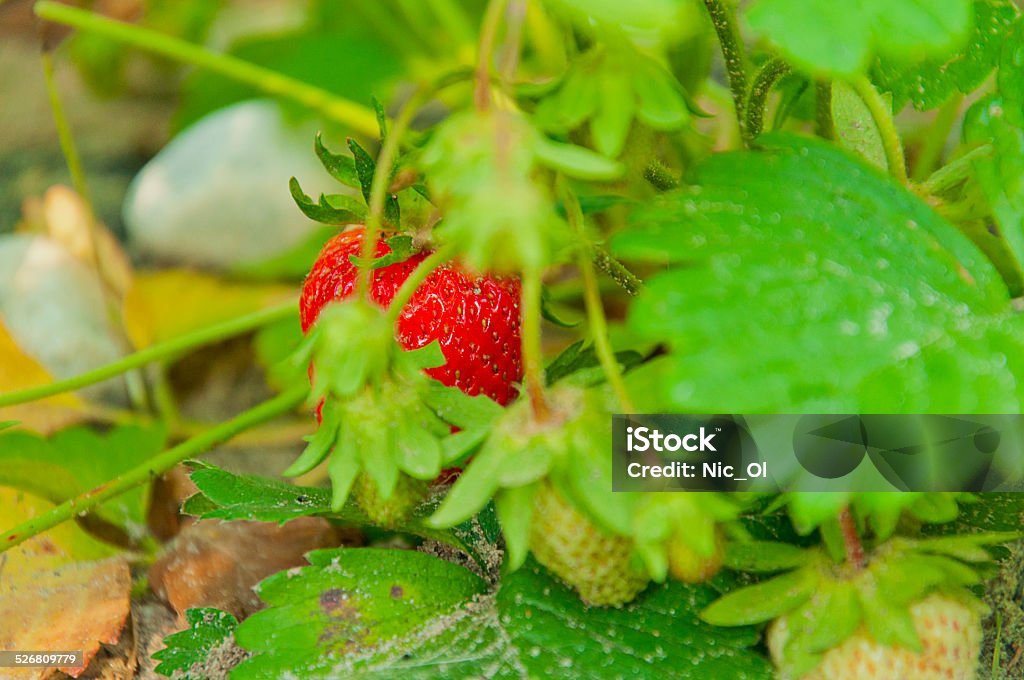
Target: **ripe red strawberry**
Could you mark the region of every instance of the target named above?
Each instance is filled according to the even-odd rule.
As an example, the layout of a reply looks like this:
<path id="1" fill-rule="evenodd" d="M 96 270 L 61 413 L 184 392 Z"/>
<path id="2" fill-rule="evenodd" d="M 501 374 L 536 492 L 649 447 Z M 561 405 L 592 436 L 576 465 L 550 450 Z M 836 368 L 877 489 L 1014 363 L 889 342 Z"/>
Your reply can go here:
<path id="1" fill-rule="evenodd" d="M 942 594 L 933 594 L 910 606 L 910 615 L 923 649 L 920 653 L 904 648 L 879 644 L 863 629 L 826 653 L 817 668 L 796 677 L 787 671 L 786 644 L 789 637 L 789 616 L 783 616 L 773 623 L 768 634 L 768 647 L 784 679 L 820 680 L 971 680 L 975 678 L 982 637 L 981 620 L 978 608 Z M 830 625 L 826 620 L 819 625 Z"/>
<path id="2" fill-rule="evenodd" d="M 485 394 L 503 406 L 517 395 L 516 383 L 522 380 L 520 329 L 520 284 L 518 279 L 473 275 L 453 265 L 443 265 L 428 276 L 400 314 L 395 336 L 405 349 L 417 349 L 437 340 L 447 361 L 444 365 L 425 372 L 446 385 L 457 387 L 468 395 Z M 304 334 L 313 326 L 322 308 L 330 302 L 348 297 L 355 289 L 358 269 L 349 256 L 360 256 L 365 230 L 359 227 L 341 233 L 326 244 L 305 282 L 300 302 L 301 323 Z M 373 270 L 371 298 L 386 308 L 402 284 L 429 252 L 422 252 L 403 261 Z M 380 240 L 374 256 L 378 258 L 390 252 L 390 247 Z"/>

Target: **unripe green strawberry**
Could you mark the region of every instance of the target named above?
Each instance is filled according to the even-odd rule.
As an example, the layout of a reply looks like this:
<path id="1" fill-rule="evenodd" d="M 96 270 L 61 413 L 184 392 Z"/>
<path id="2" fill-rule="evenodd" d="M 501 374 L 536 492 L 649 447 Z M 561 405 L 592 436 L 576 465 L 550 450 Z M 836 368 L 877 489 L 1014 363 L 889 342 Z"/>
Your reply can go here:
<path id="1" fill-rule="evenodd" d="M 399 475 L 395 488 L 388 499 L 382 499 L 377 483 L 366 473 L 361 473 L 355 479 L 351 493 L 352 497 L 373 525 L 386 529 L 395 529 L 412 514 L 413 510 L 425 499 L 430 485 L 427 481 L 415 479 L 405 474 Z"/>
<path id="2" fill-rule="evenodd" d="M 677 534 L 671 538 L 667 545 L 669 572 L 673 578 L 685 583 L 695 584 L 705 582 L 719 572 L 722 566 L 725 552 L 725 542 L 723 533 L 720 528 L 716 528 L 714 550 L 708 555 L 701 555 L 681 536 Z"/>
<path id="3" fill-rule="evenodd" d="M 909 611 L 922 646 L 920 654 L 906 648 L 883 645 L 873 640 L 864 628 L 824 654 L 819 666 L 799 676 L 790 673 L 784 650 L 790 635 L 789 615 L 780 617 L 770 627 L 767 640 L 770 652 L 783 680 L 971 680 L 975 679 L 982 637 L 980 612 L 977 607 L 942 594 L 932 594 L 912 605 Z M 819 625 L 828 626 L 829 621 L 821 621 Z"/>
<path id="4" fill-rule="evenodd" d="M 620 606 L 630 601 L 647 586 L 650 577 L 633 566 L 633 542 L 628 538 L 605 533 L 574 507 L 549 483 L 542 483 L 534 497 L 534 512 L 530 532 L 530 549 L 536 559 L 566 583 L 576 589 L 584 602 L 594 605 Z"/>

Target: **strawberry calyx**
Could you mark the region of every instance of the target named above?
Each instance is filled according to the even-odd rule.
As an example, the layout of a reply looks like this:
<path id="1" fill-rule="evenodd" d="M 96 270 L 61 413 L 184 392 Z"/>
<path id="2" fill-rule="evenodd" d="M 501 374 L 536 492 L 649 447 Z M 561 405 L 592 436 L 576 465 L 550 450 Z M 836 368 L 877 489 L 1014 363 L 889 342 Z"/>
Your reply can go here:
<path id="1" fill-rule="evenodd" d="M 691 583 L 705 581 L 716 573 L 723 562 L 727 532 L 734 533 L 741 531 L 736 522 L 742 508 L 735 498 L 716 492 L 680 493 L 645 494 L 637 504 L 633 516 L 632 534 L 635 538 L 637 550 L 653 580 L 663 582 L 670 573 L 678 580 Z"/>
<path id="2" fill-rule="evenodd" d="M 729 592 L 706 608 L 700 616 L 708 623 L 723 626 L 749 625 L 784 619 L 786 623 L 785 642 L 778 655 L 785 660 L 787 677 L 799 677 L 817 666 L 825 654 L 856 634 L 864 634 L 877 644 L 919 652 L 923 649 L 910 612 L 913 606 L 933 594 L 942 594 L 981 614 L 986 607 L 968 588 L 980 584 L 992 558 L 984 547 L 1013 539 L 1017 534 L 988 533 L 982 534 L 916 539 L 895 537 L 873 549 L 865 567 L 836 562 L 826 550 L 819 547 L 804 549 L 782 543 L 757 541 L 733 543 L 728 547 L 725 562 L 728 567 L 753 572 L 778 573 L 769 579 Z"/>

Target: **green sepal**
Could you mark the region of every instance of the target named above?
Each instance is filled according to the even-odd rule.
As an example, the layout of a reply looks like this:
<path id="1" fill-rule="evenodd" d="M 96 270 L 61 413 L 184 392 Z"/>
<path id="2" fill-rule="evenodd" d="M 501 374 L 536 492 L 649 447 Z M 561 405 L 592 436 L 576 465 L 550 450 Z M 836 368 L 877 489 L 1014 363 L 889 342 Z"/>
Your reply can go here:
<path id="1" fill-rule="evenodd" d="M 324 404 L 322 411 L 322 421 L 315 433 L 303 438 L 308 444 L 302 453 L 281 475 L 289 477 L 298 476 L 309 472 L 323 461 L 331 450 L 339 436 L 340 420 L 339 408 L 334 400 L 327 400 Z"/>
<path id="2" fill-rule="evenodd" d="M 343 436 L 339 438 L 334 450 L 328 462 L 327 470 L 331 483 L 332 490 L 331 505 L 333 511 L 338 512 L 345 506 L 355 480 L 361 468 L 359 451 L 352 438 Z"/>
<path id="3" fill-rule="evenodd" d="M 400 356 L 402 362 L 417 370 L 425 370 L 439 367 L 444 365 L 447 361 L 441 349 L 439 341 L 435 340 L 422 347 L 403 351 Z"/>
<path id="4" fill-rule="evenodd" d="M 795 569 L 808 563 L 812 557 L 811 553 L 799 547 L 786 543 L 767 541 L 733 541 L 728 544 L 723 564 L 733 570 L 759 573 L 781 571 Z"/>
<path id="5" fill-rule="evenodd" d="M 541 299 L 541 314 L 543 319 L 556 326 L 563 328 L 572 328 L 578 326 L 580 322 L 568 322 L 560 318 L 552 309 L 552 304 L 550 299 L 550 295 L 547 288 L 542 288 Z"/>
<path id="6" fill-rule="evenodd" d="M 922 652 L 922 645 L 913 624 L 913 620 L 908 607 L 885 600 L 880 592 L 861 588 L 858 593 L 863 613 L 863 622 L 872 638 L 879 643 L 888 646 L 902 646 L 915 652 Z"/>
<path id="7" fill-rule="evenodd" d="M 429 430 L 424 424 L 407 416 L 399 419 L 396 427 L 395 456 L 398 468 L 415 479 L 426 480 L 434 479 L 440 474 L 442 462 L 441 446 L 436 431 Z M 435 417 L 428 410 L 427 415 Z"/>
<path id="8" fill-rule="evenodd" d="M 787 661 L 787 671 L 795 677 L 799 677 L 819 664 L 824 652 L 836 646 L 852 635 L 860 626 L 862 619 L 860 606 L 856 591 L 850 583 L 836 583 L 815 594 L 812 599 L 787 616 L 787 624 L 790 628 L 790 636 L 785 645 L 783 656 Z"/>
<path id="9" fill-rule="evenodd" d="M 660 130 L 671 130 L 683 125 L 689 118 L 690 105 L 677 87 L 672 76 L 657 64 L 648 58 L 642 58 L 637 61 L 638 69 L 631 81 L 638 100 L 637 117 L 652 128 Z"/>
<path id="10" fill-rule="evenodd" d="M 552 461 L 552 453 L 550 447 L 544 441 L 528 443 L 511 454 L 505 457 L 498 471 L 497 480 L 500 487 L 515 487 L 533 483 L 544 477 L 550 469 Z"/>
<path id="11" fill-rule="evenodd" d="M 483 428 L 469 430 L 462 430 L 444 438 L 441 443 L 442 464 L 446 466 L 459 465 L 485 441 L 489 433 L 489 429 Z"/>
<path id="12" fill-rule="evenodd" d="M 449 528 L 467 520 L 482 509 L 491 499 L 498 487 L 498 473 L 503 464 L 504 452 L 498 449 L 485 446 L 462 473 L 434 514 L 426 520 L 426 524 L 434 528 Z"/>
<path id="13" fill-rule="evenodd" d="M 0 422 L 0 430 L 1 430 L 13 427 L 19 424 L 20 421 L 13 420 L 7 421 Z"/>
<path id="14" fill-rule="evenodd" d="M 714 602 L 701 613 L 701 618 L 712 625 L 731 626 L 756 624 L 771 620 L 801 605 L 810 598 L 820 581 L 810 569 L 801 569 L 774 577 L 766 581 L 731 592 Z"/>
<path id="15" fill-rule="evenodd" d="M 374 175 L 376 168 L 376 163 L 367 151 L 354 138 L 348 138 L 347 143 L 353 155 L 355 168 L 365 202 L 369 205 Z M 390 195 L 385 198 L 382 219 L 384 224 L 396 229 L 400 227 L 400 210 L 397 197 Z"/>
<path id="16" fill-rule="evenodd" d="M 664 583 L 668 575 L 669 563 L 667 554 L 664 548 L 658 543 L 641 542 L 637 541 L 635 549 L 637 554 L 640 558 L 646 568 L 647 572 L 651 579 L 657 583 Z"/>
<path id="17" fill-rule="evenodd" d="M 596 181 L 612 180 L 618 178 L 625 171 L 622 164 L 581 146 L 557 142 L 546 137 L 539 136 L 535 142 L 534 151 L 539 162 L 568 176 L 580 179 Z"/>
<path id="18" fill-rule="evenodd" d="M 435 380 L 431 380 L 423 396 L 424 403 L 444 421 L 464 430 L 490 429 L 491 425 L 503 412 L 503 408 L 485 395 L 470 396 L 453 387 L 446 386 Z"/>
<path id="19" fill-rule="evenodd" d="M 333 153 L 323 145 L 321 133 L 316 134 L 314 146 L 315 152 L 322 165 L 333 178 L 344 185 L 354 188 L 360 188 L 359 179 L 355 169 L 355 164 L 352 157 Z"/>
<path id="20" fill-rule="evenodd" d="M 375 112 L 380 138 L 380 144 L 383 145 L 387 139 L 388 133 L 387 115 L 381 102 L 375 96 L 371 96 L 371 104 Z"/>
<path id="21" fill-rule="evenodd" d="M 1017 532 L 988 532 L 979 534 L 938 537 L 915 540 L 916 547 L 921 551 L 949 556 L 967 562 L 975 563 L 988 561 L 992 559 L 991 555 L 980 546 L 1010 542 L 1021 538 L 1021 534 Z"/>
<path id="22" fill-rule="evenodd" d="M 385 241 L 391 251 L 380 257 L 366 260 L 356 255 L 349 255 L 350 262 L 359 267 L 367 266 L 371 269 L 377 269 L 405 261 L 418 252 L 413 245 L 413 237 L 406 235 L 396 235 Z"/>
<path id="23" fill-rule="evenodd" d="M 321 194 L 316 204 L 303 192 L 297 179 L 293 176 L 289 182 L 289 188 L 294 201 L 299 208 L 308 218 L 321 223 L 332 225 L 341 225 L 365 222 L 366 212 L 365 207 L 353 198 L 339 194 L 327 196 Z"/>
<path id="24" fill-rule="evenodd" d="M 380 498 L 384 502 L 390 499 L 397 485 L 400 473 L 396 459 L 397 447 L 393 431 L 388 428 L 375 427 L 376 423 L 362 423 L 353 430 L 358 432 L 356 439 L 363 470 L 377 487 Z"/>
<path id="25" fill-rule="evenodd" d="M 502 489 L 494 498 L 495 508 L 505 540 L 506 550 L 506 559 L 505 566 L 508 571 L 514 571 L 524 564 L 529 551 L 529 541 L 530 525 L 533 513 L 534 497 L 538 487 L 537 483 Z"/>
<path id="26" fill-rule="evenodd" d="M 635 103 L 631 83 L 632 77 L 622 68 L 603 68 L 599 75 L 600 82 L 599 91 L 601 104 L 590 123 L 591 135 L 596 148 L 604 157 L 617 158 L 622 152 L 630 130 L 635 110 Z"/>

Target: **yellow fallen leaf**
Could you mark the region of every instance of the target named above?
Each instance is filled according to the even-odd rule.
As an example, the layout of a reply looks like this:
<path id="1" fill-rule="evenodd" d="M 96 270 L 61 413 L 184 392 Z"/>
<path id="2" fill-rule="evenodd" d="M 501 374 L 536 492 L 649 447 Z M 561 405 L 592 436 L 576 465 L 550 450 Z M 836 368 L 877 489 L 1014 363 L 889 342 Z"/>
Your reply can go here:
<path id="1" fill-rule="evenodd" d="M 0 555 L 0 650 L 83 651 L 86 666 L 103 644 L 117 643 L 129 612 L 131 580 L 127 561 L 121 556 L 109 557 L 115 550 L 93 538 L 73 523 L 64 523 Z M 45 500 L 15 489 L 0 486 L 0 527 L 7 529 L 46 512 L 54 506 Z M 4 669 L 4 678 L 48 678 L 56 671 L 52 668 L 26 668 L 22 669 Z M 64 672 L 76 678 L 83 668 L 60 668 Z"/>
<path id="2" fill-rule="evenodd" d="M 83 403 L 74 395 L 69 393 L 13 407 L 0 408 L 0 422 L 17 421 L 23 426 L 41 433 L 49 433 L 80 421 L 85 416 Z M 0 394 L 11 392 L 52 382 L 53 378 L 40 363 L 23 352 L 15 342 L 0 317 Z"/>
<path id="3" fill-rule="evenodd" d="M 138 349 L 166 340 L 297 297 L 297 292 L 293 287 L 284 285 L 229 282 L 210 274 L 178 269 L 137 273 L 125 299 L 124 320 L 127 333 L 134 346 Z"/>

